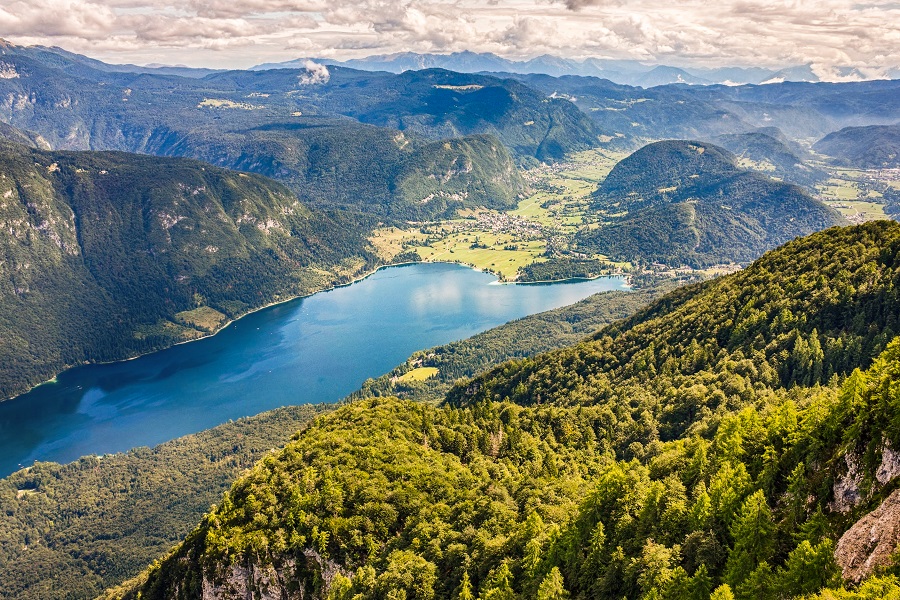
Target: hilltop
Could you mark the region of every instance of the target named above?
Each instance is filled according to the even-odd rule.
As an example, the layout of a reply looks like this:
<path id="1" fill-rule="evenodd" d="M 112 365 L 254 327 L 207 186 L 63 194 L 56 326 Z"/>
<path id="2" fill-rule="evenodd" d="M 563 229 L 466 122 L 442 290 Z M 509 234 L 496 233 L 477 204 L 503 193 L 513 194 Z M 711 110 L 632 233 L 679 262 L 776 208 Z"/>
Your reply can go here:
<path id="1" fill-rule="evenodd" d="M 868 578 L 878 564 L 884 577 L 866 580 L 865 589 L 896 593 L 900 587 L 889 551 L 898 541 L 891 528 L 879 529 L 876 547 L 858 542 L 861 528 L 892 513 L 898 473 L 892 448 L 900 434 L 891 414 L 900 347 L 893 337 L 898 328 L 897 265 L 900 224 L 881 222 L 821 232 L 772 251 L 741 273 L 677 290 L 635 315 L 571 347 L 508 363 L 455 388 L 443 408 L 382 397 L 355 403 L 317 420 L 239 480 L 180 546 L 138 578 L 103 597 L 151 599 L 206 594 L 239 599 L 254 590 L 276 596 L 290 591 L 317 598 L 368 598 L 400 593 L 409 598 L 497 597 L 586 598 L 794 598 Z M 853 597 L 837 589 L 821 597 Z"/>
<path id="2" fill-rule="evenodd" d="M 728 134 L 715 137 L 712 141 L 742 159 L 746 167 L 774 178 L 804 186 L 809 187 L 828 177 L 824 171 L 807 165 L 802 157 L 808 154 L 802 147 L 786 138 L 777 128 L 766 128 L 756 131 L 738 134 Z"/>
<path id="3" fill-rule="evenodd" d="M 0 225 L 7 233 L 0 242 L 0 337 L 0 397 L 6 398 L 41 382 L 72 365 L 121 359 L 205 335 L 234 318 L 273 301 L 309 293 L 346 280 L 375 264 L 364 241 L 371 223 L 362 217 L 310 209 L 283 185 L 257 175 L 232 172 L 192 160 L 107 152 L 46 152 L 3 141 L 0 145 Z"/>
<path id="4" fill-rule="evenodd" d="M 581 247 L 619 259 L 633 261 L 646 260 L 674 265 L 685 264 L 697 267 L 726 262 L 747 263 L 766 251 L 792 238 L 844 222 L 839 215 L 799 187 L 773 180 L 762 174 L 737 167 L 735 156 L 714 144 L 679 140 L 649 144 L 618 163 L 594 193 L 592 209 L 606 215 L 608 223 L 602 228 L 580 232 L 577 239 Z"/>
<path id="5" fill-rule="evenodd" d="M 900 125 L 874 125 L 862 127 L 848 127 L 829 134 L 817 142 L 813 147 L 817 151 L 832 157 L 841 165 L 867 169 L 892 168 L 900 168 Z"/>

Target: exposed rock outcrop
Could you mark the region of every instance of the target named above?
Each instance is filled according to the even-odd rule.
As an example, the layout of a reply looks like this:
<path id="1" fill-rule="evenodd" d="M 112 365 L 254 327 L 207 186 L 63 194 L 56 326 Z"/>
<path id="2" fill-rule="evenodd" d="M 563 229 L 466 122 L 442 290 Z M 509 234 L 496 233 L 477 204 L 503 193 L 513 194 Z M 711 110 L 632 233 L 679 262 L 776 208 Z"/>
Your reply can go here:
<path id="1" fill-rule="evenodd" d="M 862 475 L 859 468 L 859 459 L 852 453 L 847 453 L 844 458 L 847 468 L 847 472 L 842 476 L 837 478 L 834 483 L 833 490 L 834 499 L 831 504 L 830 508 L 834 511 L 845 513 L 856 507 L 860 502 L 862 498 L 860 490 L 860 485 L 862 482 Z"/>
<path id="2" fill-rule="evenodd" d="M 835 552 L 835 558 L 842 571 L 843 578 L 857 583 L 871 573 L 876 567 L 887 565 L 891 556 L 895 551 L 900 540 L 900 490 L 895 490 L 880 506 L 856 522 L 839 540 Z"/>
<path id="3" fill-rule="evenodd" d="M 881 485 L 885 485 L 900 474 L 900 452 L 894 450 L 888 440 L 885 440 L 882 456 L 882 461 L 876 472 L 876 479 Z"/>
<path id="4" fill-rule="evenodd" d="M 306 549 L 298 559 L 287 558 L 262 566 L 251 561 L 237 563 L 223 567 L 221 571 L 214 573 L 204 573 L 201 600 L 305 600 L 313 580 L 321 583 L 321 595 L 325 596 L 336 574 L 346 575 L 337 563 L 324 558 L 315 550 Z"/>

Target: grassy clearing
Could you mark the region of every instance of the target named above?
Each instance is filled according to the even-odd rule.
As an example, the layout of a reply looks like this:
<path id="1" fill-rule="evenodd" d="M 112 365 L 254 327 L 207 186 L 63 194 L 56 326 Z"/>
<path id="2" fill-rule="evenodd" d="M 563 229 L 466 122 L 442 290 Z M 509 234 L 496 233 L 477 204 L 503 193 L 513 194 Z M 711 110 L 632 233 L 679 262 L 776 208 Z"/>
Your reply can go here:
<path id="1" fill-rule="evenodd" d="M 207 306 L 202 306 L 192 310 L 179 312 L 175 316 L 178 322 L 185 325 L 208 332 L 214 331 L 216 329 L 227 320 L 226 316 L 220 312 Z"/>
<path id="2" fill-rule="evenodd" d="M 434 367 L 419 367 L 409 371 L 398 378 L 397 381 L 402 382 L 424 381 L 433 377 L 439 373 L 439 369 Z"/>
<path id="3" fill-rule="evenodd" d="M 900 188 L 899 172 L 891 170 L 867 170 L 826 167 L 832 176 L 818 187 L 820 199 L 839 212 L 852 223 L 861 223 L 867 221 L 888 218 L 884 210 L 883 192 L 893 187 Z"/>
<path id="4" fill-rule="evenodd" d="M 828 202 L 828 204 L 840 212 L 846 218 L 852 222 L 857 223 L 873 220 L 886 219 L 888 218 L 884 211 L 884 205 L 876 202 L 858 201 L 846 201 L 842 202 Z"/>
<path id="5" fill-rule="evenodd" d="M 540 166 L 523 173 L 533 192 L 520 201 L 517 208 L 503 213 L 481 209 L 460 211 L 458 219 L 424 224 L 416 224 L 404 229 L 389 227 L 376 230 L 368 240 L 381 259 L 390 260 L 403 252 L 415 252 L 426 262 L 456 262 L 495 273 L 504 280 L 514 280 L 522 267 L 546 260 L 547 247 L 565 251 L 573 235 L 582 227 L 589 226 L 599 218 L 589 210 L 591 194 L 614 166 L 626 154 L 597 149 L 574 154 L 565 162 Z M 592 257 L 606 261 L 605 256 Z"/>
<path id="6" fill-rule="evenodd" d="M 368 239 L 368 240 L 379 257 L 385 260 L 389 260 L 401 253 L 405 251 L 404 243 L 420 243 L 427 239 L 427 235 L 420 232 L 419 229 L 402 229 L 394 227 L 376 229 Z"/>

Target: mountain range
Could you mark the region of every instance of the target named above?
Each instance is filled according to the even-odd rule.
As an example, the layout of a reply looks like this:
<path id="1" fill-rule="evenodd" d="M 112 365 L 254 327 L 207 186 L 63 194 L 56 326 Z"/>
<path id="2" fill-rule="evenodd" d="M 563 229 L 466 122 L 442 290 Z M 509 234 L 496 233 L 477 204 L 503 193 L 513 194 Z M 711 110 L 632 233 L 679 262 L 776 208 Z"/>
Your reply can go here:
<path id="1" fill-rule="evenodd" d="M 119 360 L 209 334 L 237 316 L 277 300 L 307 294 L 343 282 L 372 267 L 375 259 L 367 249 L 368 222 L 360 217 L 308 208 L 286 187 L 261 176 L 224 170 L 198 161 L 112 152 L 55 152 L 39 150 L 0 140 L 0 224 L 5 233 L 0 243 L 0 397 L 8 397 L 48 379 L 64 369 L 81 363 Z"/>
<path id="2" fill-rule="evenodd" d="M 848 127 L 832 133 L 819 140 L 812 148 L 817 151 L 832 157 L 841 165 L 865 169 L 900 168 L 900 124 L 891 125 L 858 127 Z"/>
<path id="3" fill-rule="evenodd" d="M 753 67 L 728 67 L 714 68 L 680 67 L 648 63 L 634 60 L 620 60 L 593 58 L 577 60 L 548 55 L 518 61 L 501 57 L 495 54 L 464 51 L 447 54 L 424 54 L 408 52 L 373 56 L 342 61 L 324 58 L 303 58 L 277 63 L 264 63 L 251 68 L 257 70 L 288 68 L 301 68 L 310 60 L 322 64 L 348 67 L 361 70 L 400 73 L 405 71 L 438 68 L 464 73 L 492 73 L 543 74 L 555 77 L 574 75 L 604 78 L 616 83 L 644 87 L 681 83 L 695 85 L 725 84 L 730 85 L 773 83 L 788 81 L 817 82 L 821 80 L 807 64 L 776 69 Z M 841 77 L 866 79 L 861 73 L 851 68 L 841 70 Z M 900 68 L 885 74 L 886 78 L 900 78 Z"/>
<path id="4" fill-rule="evenodd" d="M 637 291 L 606 294 L 412 356 L 335 407 L 285 408 L 161 446 L 61 465 L 38 463 L 0 482 L 0 598 L 140 599 L 511 600 L 515 598 L 649 600 L 870 600 L 900 597 L 900 224 L 886 220 L 851 226 L 809 192 L 836 164 L 869 168 L 895 167 L 900 81 L 813 82 L 811 68 L 696 70 L 623 61 L 539 59 L 519 63 L 488 54 L 382 56 L 339 64 L 305 59 L 246 71 L 111 65 L 56 48 L 0 45 L 0 398 L 12 396 L 74 365 L 123 359 L 210 334 L 253 309 L 348 282 L 384 263 L 369 236 L 386 226 L 425 235 L 438 219 L 450 227 L 470 225 L 472 212 L 522 225 L 549 247 L 545 271 L 569 272 L 607 256 L 626 269 L 655 268 L 632 279 Z M 662 270 L 737 262 L 742 270 L 684 286 L 654 280 Z M 900 197 L 884 191 L 885 212 L 899 215 Z M 424 382 L 405 376 L 420 368 L 435 375 Z M 419 260 L 409 251 L 391 260 Z"/>

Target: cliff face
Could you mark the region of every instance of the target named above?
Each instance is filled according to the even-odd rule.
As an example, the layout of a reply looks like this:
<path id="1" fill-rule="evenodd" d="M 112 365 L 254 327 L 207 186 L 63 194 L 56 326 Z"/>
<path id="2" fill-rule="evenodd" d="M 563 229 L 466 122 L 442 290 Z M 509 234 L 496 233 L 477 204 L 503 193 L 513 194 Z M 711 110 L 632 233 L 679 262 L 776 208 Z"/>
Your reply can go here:
<path id="1" fill-rule="evenodd" d="M 321 582 L 323 589 L 329 590 L 336 575 L 349 576 L 338 564 L 323 557 L 313 549 L 306 549 L 297 557 L 285 557 L 263 565 L 249 559 L 230 565 L 220 565 L 210 571 L 204 572 L 201 587 L 201 600 L 243 600 L 251 598 L 255 600 L 303 600 L 310 596 L 309 590 L 298 583 L 313 579 Z"/>
<path id="2" fill-rule="evenodd" d="M 900 542 L 900 488 L 886 498 L 878 508 L 863 517 L 841 536 L 835 551 L 835 558 L 841 568 L 844 579 L 857 583 L 870 574 L 878 567 L 890 565 L 891 556 L 895 553 Z"/>

